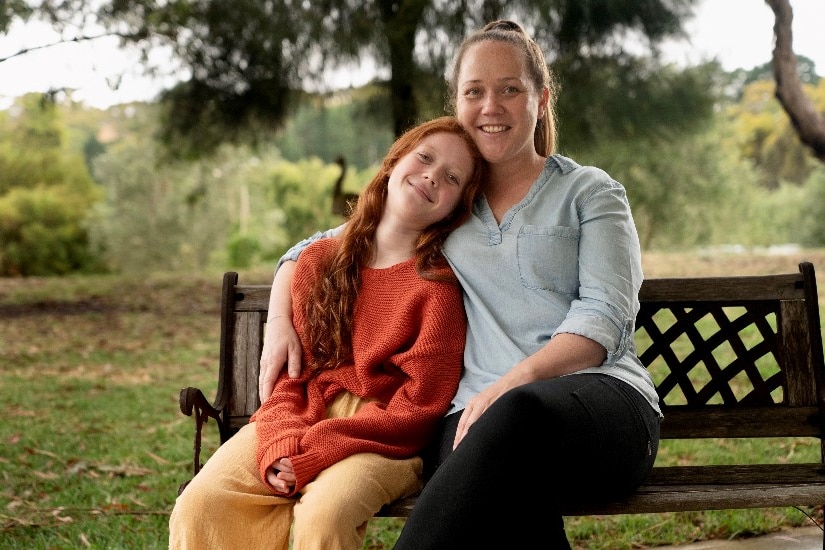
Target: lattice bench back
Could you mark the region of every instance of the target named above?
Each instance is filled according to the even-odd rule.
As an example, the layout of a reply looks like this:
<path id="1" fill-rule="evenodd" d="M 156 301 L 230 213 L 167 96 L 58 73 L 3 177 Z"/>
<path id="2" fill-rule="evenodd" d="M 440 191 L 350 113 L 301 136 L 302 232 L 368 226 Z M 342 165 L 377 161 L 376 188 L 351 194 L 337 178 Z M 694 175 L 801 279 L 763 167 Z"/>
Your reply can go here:
<path id="1" fill-rule="evenodd" d="M 636 341 L 640 357 L 654 378 L 664 409 L 663 438 L 822 436 L 823 374 L 822 345 L 813 265 L 802 263 L 798 274 L 733 277 L 654 279 L 645 281 L 640 294 L 641 308 L 637 318 Z"/>

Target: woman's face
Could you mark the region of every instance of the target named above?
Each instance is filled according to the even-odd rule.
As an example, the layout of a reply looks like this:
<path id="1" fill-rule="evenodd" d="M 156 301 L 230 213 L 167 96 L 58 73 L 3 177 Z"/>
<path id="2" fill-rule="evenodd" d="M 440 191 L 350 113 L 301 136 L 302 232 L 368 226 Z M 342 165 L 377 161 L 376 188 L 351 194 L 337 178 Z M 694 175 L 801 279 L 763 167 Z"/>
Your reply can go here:
<path id="1" fill-rule="evenodd" d="M 438 132 L 425 137 L 409 152 L 400 158 L 393 168 L 389 178 L 387 204 L 384 215 L 393 217 L 411 230 L 419 231 L 447 217 L 456 207 L 462 195 L 463 190 L 472 177 L 475 165 L 469 147 L 462 137 L 456 134 L 447 132 Z"/>
<path id="2" fill-rule="evenodd" d="M 492 164 L 508 161 L 535 154 L 534 133 L 537 121 L 544 113 L 549 95 L 547 90 L 536 91 L 525 66 L 526 60 L 522 51 L 514 45 L 494 40 L 484 40 L 468 48 L 461 63 L 457 86 L 456 109 L 457 118 L 472 137 L 486 160 Z"/>

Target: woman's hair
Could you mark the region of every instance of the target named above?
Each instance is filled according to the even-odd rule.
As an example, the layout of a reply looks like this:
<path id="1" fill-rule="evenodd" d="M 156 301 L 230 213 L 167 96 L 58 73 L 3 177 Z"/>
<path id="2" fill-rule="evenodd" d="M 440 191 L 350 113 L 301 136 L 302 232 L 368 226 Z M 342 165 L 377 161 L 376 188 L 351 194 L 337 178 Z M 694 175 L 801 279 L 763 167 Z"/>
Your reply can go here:
<path id="1" fill-rule="evenodd" d="M 536 150 L 542 156 L 552 155 L 556 148 L 556 102 L 558 91 L 558 86 L 548 66 L 541 48 L 517 23 L 507 20 L 498 20 L 487 24 L 480 30 L 466 38 L 459 46 L 448 83 L 449 89 L 449 107 L 453 113 L 457 112 L 458 79 L 465 54 L 471 46 L 486 40 L 502 42 L 514 45 L 523 52 L 528 73 L 536 92 L 540 92 L 546 87 L 549 91 L 548 103 L 543 117 L 538 120 L 534 133 L 534 142 Z"/>
<path id="2" fill-rule="evenodd" d="M 351 336 L 354 305 L 360 286 L 360 271 L 371 262 L 374 252 L 374 237 L 386 204 L 390 174 L 400 159 L 414 149 L 423 138 L 436 133 L 451 133 L 462 137 L 473 158 L 473 171 L 464 187 L 459 201 L 453 211 L 442 220 L 432 224 L 421 233 L 415 246 L 416 270 L 424 278 L 435 280 L 456 281 L 442 253 L 442 246 L 448 235 L 468 219 L 482 180 L 487 174 L 486 164 L 473 141 L 454 117 L 446 116 L 423 123 L 408 130 L 392 144 L 378 172 L 363 191 L 340 239 L 340 245 L 337 251 L 320 270 L 321 276 L 311 289 L 305 306 L 306 320 L 305 331 L 313 353 L 310 368 L 315 370 L 335 368 L 352 358 L 352 341 Z"/>

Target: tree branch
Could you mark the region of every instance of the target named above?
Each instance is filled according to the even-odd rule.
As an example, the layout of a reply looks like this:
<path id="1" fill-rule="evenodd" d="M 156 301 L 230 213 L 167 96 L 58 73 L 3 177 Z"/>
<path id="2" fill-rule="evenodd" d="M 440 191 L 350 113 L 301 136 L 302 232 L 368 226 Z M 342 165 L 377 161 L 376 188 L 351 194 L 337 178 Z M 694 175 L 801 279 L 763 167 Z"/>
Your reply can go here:
<path id="1" fill-rule="evenodd" d="M 140 34 L 129 34 L 113 32 L 96 35 L 83 35 L 68 39 L 64 39 L 51 43 L 22 49 L 5 57 L 0 57 L 0 63 L 16 57 L 30 53 L 39 50 L 49 48 L 63 44 L 76 43 L 112 36 L 116 36 L 125 39 L 137 40 L 146 37 Z"/>

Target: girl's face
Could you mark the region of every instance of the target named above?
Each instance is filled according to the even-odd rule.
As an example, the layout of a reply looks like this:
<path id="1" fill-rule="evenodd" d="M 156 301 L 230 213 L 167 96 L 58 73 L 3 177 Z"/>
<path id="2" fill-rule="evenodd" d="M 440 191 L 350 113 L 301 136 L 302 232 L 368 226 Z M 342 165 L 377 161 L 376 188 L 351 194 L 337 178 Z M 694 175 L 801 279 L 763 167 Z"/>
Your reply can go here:
<path id="1" fill-rule="evenodd" d="M 486 160 L 494 164 L 535 154 L 534 133 L 537 121 L 545 112 L 549 95 L 547 90 L 536 91 L 525 66 L 525 55 L 516 45 L 493 40 L 483 40 L 468 48 L 462 60 L 458 76 L 456 104 L 457 118 L 472 137 Z"/>
<path id="2" fill-rule="evenodd" d="M 438 132 L 426 136 L 409 152 L 398 160 L 391 173 L 388 184 L 388 194 L 385 216 L 393 216 L 409 228 L 420 231 L 445 218 L 455 209 L 461 197 L 463 190 L 473 175 L 474 163 L 469 149 L 463 138 L 456 134 L 445 132 Z"/>

